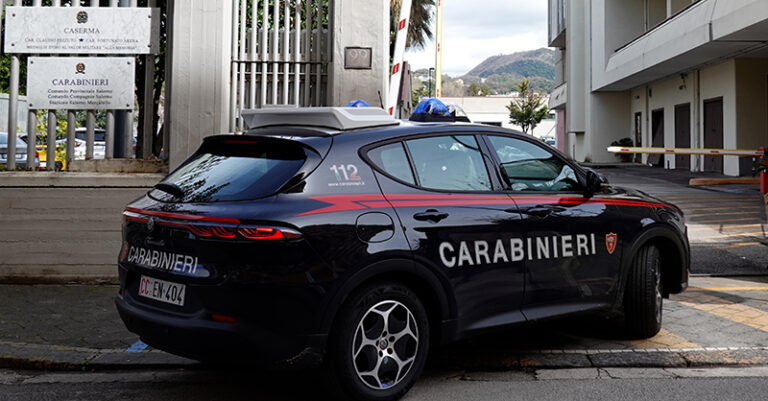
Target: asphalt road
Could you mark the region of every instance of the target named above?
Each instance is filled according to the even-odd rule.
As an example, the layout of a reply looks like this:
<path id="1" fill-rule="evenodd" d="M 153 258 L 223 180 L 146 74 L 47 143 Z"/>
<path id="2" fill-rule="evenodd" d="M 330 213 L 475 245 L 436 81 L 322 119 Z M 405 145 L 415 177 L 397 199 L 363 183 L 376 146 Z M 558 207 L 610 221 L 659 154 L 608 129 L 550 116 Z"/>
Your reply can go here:
<path id="1" fill-rule="evenodd" d="M 768 389 L 765 368 L 693 372 L 681 375 L 669 370 L 592 370 L 485 373 L 467 374 L 431 373 L 422 378 L 403 400 L 506 400 L 642 400 L 646 401 L 691 400 L 701 401 L 748 400 L 764 400 Z M 196 372 L 162 372 L 87 374 L 46 374 L 21 378 L 20 374 L 0 371 L 0 400 L 36 401 L 41 400 L 73 401 L 106 400 L 186 401 L 211 400 L 320 400 L 321 386 L 317 381 L 286 374 L 262 376 L 248 372 L 211 374 Z"/>

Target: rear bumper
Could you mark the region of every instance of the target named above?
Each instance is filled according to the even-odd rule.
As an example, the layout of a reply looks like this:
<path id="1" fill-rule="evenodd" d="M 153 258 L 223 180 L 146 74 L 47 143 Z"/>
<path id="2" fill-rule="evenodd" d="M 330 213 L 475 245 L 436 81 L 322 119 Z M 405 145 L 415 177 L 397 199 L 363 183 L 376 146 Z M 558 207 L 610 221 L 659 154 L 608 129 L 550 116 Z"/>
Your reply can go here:
<path id="1" fill-rule="evenodd" d="M 147 344 L 170 353 L 198 360 L 210 362 L 246 362 L 269 368 L 299 368 L 315 366 L 321 362 L 327 335 L 308 335 L 288 336 L 276 333 L 251 322 L 221 323 L 209 319 L 204 314 L 182 317 L 164 313 L 148 308 L 137 302 L 128 295 L 118 295 L 115 302 L 118 311 L 128 330 L 138 335 Z"/>

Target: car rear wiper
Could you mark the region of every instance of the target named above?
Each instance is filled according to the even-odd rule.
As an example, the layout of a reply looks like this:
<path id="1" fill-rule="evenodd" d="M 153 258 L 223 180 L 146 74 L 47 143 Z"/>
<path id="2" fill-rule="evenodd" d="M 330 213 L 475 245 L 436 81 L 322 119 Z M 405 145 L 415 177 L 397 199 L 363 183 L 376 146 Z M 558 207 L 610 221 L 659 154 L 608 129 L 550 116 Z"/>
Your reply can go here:
<path id="1" fill-rule="evenodd" d="M 170 194 L 171 195 L 178 198 L 184 198 L 184 192 L 181 187 L 175 184 L 166 182 L 160 182 L 154 186 L 154 188 Z"/>

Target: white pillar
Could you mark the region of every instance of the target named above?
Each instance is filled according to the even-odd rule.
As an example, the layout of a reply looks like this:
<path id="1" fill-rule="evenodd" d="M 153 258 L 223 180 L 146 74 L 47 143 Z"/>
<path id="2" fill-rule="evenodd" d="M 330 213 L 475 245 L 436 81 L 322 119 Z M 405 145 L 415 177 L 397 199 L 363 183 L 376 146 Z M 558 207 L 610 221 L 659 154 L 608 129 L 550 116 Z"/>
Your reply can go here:
<path id="1" fill-rule="evenodd" d="M 390 2 L 386 0 L 357 0 L 352 7 L 348 1 L 343 8 L 341 0 L 334 0 L 331 12 L 333 33 L 331 50 L 332 60 L 329 70 L 329 106 L 342 106 L 353 100 L 363 100 L 375 107 L 381 106 L 381 102 L 386 103 L 389 73 L 389 13 Z M 363 47 L 372 49 L 372 69 L 345 69 L 344 55 L 346 47 Z M 378 96 L 381 91 L 381 100 Z"/>
<path id="2" fill-rule="evenodd" d="M 229 132 L 230 96 L 231 34 L 233 21 L 231 0 L 208 1 L 202 0 L 174 0 L 169 3 L 169 18 L 170 22 L 168 44 L 169 55 L 166 70 L 166 128 L 170 133 L 170 169 L 176 168 L 199 147 L 204 137 Z"/>

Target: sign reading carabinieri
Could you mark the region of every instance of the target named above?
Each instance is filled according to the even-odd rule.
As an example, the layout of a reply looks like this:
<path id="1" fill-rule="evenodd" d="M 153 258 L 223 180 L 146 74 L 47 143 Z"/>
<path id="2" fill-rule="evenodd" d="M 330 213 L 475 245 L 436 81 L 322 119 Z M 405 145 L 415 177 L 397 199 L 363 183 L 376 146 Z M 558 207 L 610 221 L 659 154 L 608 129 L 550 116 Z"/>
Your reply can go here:
<path id="1" fill-rule="evenodd" d="M 106 7 L 102 8 L 60 7 L 6 7 L 5 53 L 70 54 L 154 54 L 158 52 L 159 25 L 160 21 L 159 9 L 153 8 Z"/>
<path id="2" fill-rule="evenodd" d="M 135 59 L 131 57 L 99 58 L 74 57 L 30 57 L 28 61 L 27 95 L 30 109 L 78 109 L 87 110 L 108 109 L 132 109 L 134 102 Z"/>

